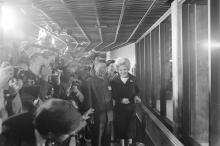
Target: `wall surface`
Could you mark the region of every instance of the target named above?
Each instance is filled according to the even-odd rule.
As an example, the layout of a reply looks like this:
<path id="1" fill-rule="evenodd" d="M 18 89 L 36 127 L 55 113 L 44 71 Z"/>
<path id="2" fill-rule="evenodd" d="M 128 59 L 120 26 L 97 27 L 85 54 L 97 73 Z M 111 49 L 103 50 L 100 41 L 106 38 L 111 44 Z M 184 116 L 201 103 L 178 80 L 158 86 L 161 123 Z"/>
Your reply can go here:
<path id="1" fill-rule="evenodd" d="M 130 72 L 134 66 L 136 62 L 135 55 L 135 43 L 131 43 L 133 44 L 130 44 L 126 46 L 120 48 L 112 51 L 109 51 L 107 54 L 107 60 L 114 59 L 114 60 L 118 58 L 119 57 L 125 57 L 129 59 L 131 63 L 131 68 Z"/>

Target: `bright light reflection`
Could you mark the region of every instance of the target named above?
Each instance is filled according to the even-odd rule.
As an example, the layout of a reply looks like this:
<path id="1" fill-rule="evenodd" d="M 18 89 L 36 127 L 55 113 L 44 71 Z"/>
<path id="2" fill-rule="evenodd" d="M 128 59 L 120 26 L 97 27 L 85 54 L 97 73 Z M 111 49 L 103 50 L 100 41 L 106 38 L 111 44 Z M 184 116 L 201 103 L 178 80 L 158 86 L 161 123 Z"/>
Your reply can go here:
<path id="1" fill-rule="evenodd" d="M 18 24 L 18 18 L 17 20 L 16 16 L 11 7 L 4 5 L 2 7 L 1 25 L 1 26 L 3 29 L 4 30 L 10 30 L 15 28 Z"/>
<path id="2" fill-rule="evenodd" d="M 46 31 L 44 29 L 40 29 L 38 36 L 38 40 L 43 39 L 45 39 L 47 35 Z"/>
<path id="3" fill-rule="evenodd" d="M 203 46 L 206 48 L 210 48 L 212 50 L 220 49 L 220 42 L 214 41 L 203 41 Z"/>
<path id="4" fill-rule="evenodd" d="M 211 42 L 210 44 L 211 48 L 216 48 L 214 49 L 219 48 L 220 48 L 220 42 Z"/>
<path id="5" fill-rule="evenodd" d="M 51 43 L 53 45 L 55 45 L 55 40 L 52 36 Z"/>

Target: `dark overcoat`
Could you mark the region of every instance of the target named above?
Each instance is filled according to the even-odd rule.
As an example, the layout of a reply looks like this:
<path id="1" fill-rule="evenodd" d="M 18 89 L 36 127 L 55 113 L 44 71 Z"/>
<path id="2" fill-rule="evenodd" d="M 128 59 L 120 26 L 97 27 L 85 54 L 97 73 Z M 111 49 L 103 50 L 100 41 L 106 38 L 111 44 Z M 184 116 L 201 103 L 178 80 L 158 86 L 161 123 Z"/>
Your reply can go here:
<path id="1" fill-rule="evenodd" d="M 98 114 L 103 112 L 110 111 L 113 109 L 111 93 L 111 89 L 110 82 L 106 79 L 102 79 L 95 76 L 90 78 L 89 78 L 87 82 L 87 87 L 88 85 L 87 92 L 87 99 L 89 100 L 88 103 L 90 107 L 95 109 L 95 114 Z"/>
<path id="2" fill-rule="evenodd" d="M 112 96 L 114 100 L 115 98 L 114 116 L 114 120 L 115 138 L 118 139 L 127 139 L 132 138 L 134 137 L 136 132 L 135 125 L 136 125 L 135 120 L 135 108 L 134 97 L 139 95 L 139 90 L 136 79 L 133 75 L 129 74 L 129 78 L 126 83 L 123 83 L 120 77 L 120 75 L 115 76 L 111 82 L 112 92 Z M 121 102 L 123 98 L 127 98 L 130 102 L 129 104 L 125 104 L 121 103 Z"/>
<path id="3" fill-rule="evenodd" d="M 9 117 L 6 121 L 3 122 L 3 130 L 1 134 L 0 135 L 0 146 L 36 146 L 36 140 L 34 130 L 34 126 L 33 122 L 34 118 L 34 114 L 30 112 L 25 112 L 27 113 L 23 113 L 13 116 Z M 70 144 L 70 137 L 63 142 L 57 145 L 60 146 L 69 146 Z"/>
<path id="4" fill-rule="evenodd" d="M 92 146 L 110 146 L 111 140 L 111 130 L 113 118 L 113 107 L 111 93 L 111 87 L 109 82 L 106 78 L 104 79 L 99 78 L 96 76 L 89 78 L 87 82 L 87 93 L 85 97 L 88 101 L 89 107 L 95 109 L 94 116 L 93 115 L 94 121 L 94 125 L 93 123 L 91 127 L 92 131 Z"/>

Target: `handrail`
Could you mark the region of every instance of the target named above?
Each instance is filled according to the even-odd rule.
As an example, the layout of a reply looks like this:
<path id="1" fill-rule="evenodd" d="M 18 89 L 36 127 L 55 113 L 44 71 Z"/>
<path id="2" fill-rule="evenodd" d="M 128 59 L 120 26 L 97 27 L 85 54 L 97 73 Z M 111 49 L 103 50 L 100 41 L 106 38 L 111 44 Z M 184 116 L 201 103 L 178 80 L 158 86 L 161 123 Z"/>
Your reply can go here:
<path id="1" fill-rule="evenodd" d="M 141 107 L 144 111 L 154 123 L 161 131 L 164 136 L 175 146 L 184 146 L 175 136 L 174 134 L 173 136 L 173 132 L 172 134 L 168 129 L 155 115 L 143 104 L 141 104 Z M 147 132 L 148 134 L 150 133 L 148 132 Z"/>

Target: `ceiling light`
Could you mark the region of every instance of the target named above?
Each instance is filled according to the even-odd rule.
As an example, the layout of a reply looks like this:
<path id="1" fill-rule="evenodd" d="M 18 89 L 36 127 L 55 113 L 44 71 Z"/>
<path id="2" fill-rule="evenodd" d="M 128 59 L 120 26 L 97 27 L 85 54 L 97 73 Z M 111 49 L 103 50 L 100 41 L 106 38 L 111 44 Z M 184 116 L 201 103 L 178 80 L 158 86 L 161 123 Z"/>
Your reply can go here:
<path id="1" fill-rule="evenodd" d="M 94 27 L 99 28 L 107 28 L 107 25 L 97 25 Z"/>
<path id="2" fill-rule="evenodd" d="M 4 30 L 10 30 L 15 28 L 18 24 L 18 18 L 17 18 L 15 13 L 12 8 L 6 5 L 3 5 L 1 11 L 2 12 L 1 15 L 2 15 L 1 18 L 1 26 L 3 29 Z"/>

